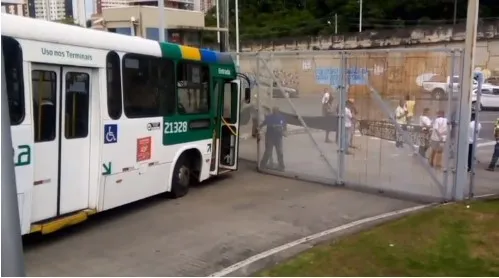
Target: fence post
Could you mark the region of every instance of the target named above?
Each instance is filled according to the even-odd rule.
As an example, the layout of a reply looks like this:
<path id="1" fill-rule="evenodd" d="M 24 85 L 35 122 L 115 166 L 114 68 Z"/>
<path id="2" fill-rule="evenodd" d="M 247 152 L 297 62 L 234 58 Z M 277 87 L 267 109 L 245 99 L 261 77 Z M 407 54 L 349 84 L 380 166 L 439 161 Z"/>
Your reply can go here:
<path id="1" fill-rule="evenodd" d="M 478 20 L 479 0 L 468 0 L 466 32 L 463 72 L 463 83 L 460 101 L 459 130 L 456 174 L 456 191 L 455 200 L 463 200 L 464 198 L 466 186 L 468 182 L 467 164 L 468 148 L 468 125 L 471 111 L 471 100 L 472 80 L 476 42 Z"/>
<path id="2" fill-rule="evenodd" d="M 338 125 L 337 129 L 339 146 L 338 153 L 338 179 L 337 183 L 340 185 L 344 185 L 345 163 L 344 164 L 345 157 L 345 143 L 344 139 L 345 129 L 345 123 L 344 118 L 345 110 L 346 94 L 347 96 L 346 87 L 346 73 L 347 61 L 346 52 L 340 52 L 340 75 L 339 94 L 338 117 Z"/>
<path id="3" fill-rule="evenodd" d="M 474 197 L 475 174 L 476 162 L 476 145 L 478 126 L 480 113 L 481 101 L 481 95 L 482 85 L 484 82 L 484 75 L 480 72 L 475 74 L 478 78 L 477 96 L 475 104 L 475 121 L 473 137 L 473 142 L 471 156 L 472 156 L 471 161 L 472 161 L 470 170 L 471 174 L 469 189 L 469 195 L 468 193 L 469 199 Z"/>
<path id="4" fill-rule="evenodd" d="M 257 136 L 256 140 L 257 144 L 257 170 L 259 171 L 261 170 L 260 165 L 261 153 L 260 142 L 260 138 L 261 136 L 259 126 L 262 121 L 261 116 L 262 110 L 260 96 L 261 89 L 259 84 L 261 83 L 259 79 L 260 79 L 260 57 L 259 53 L 256 53 L 256 71 L 255 75 L 256 81 L 257 87 L 256 85 L 257 90 L 256 95 L 256 112 L 257 122 L 256 120 L 257 128 Z"/>
<path id="5" fill-rule="evenodd" d="M 462 50 L 458 50 L 459 56 L 460 69 L 459 72 L 460 80 L 458 94 L 458 98 L 457 103 L 454 104 L 455 117 L 454 118 L 454 128 L 457 128 L 457 133 L 455 134 L 453 150 L 455 163 L 454 161 L 453 177 L 452 190 L 451 200 L 455 200 L 455 197 L 457 193 L 457 184 L 458 180 L 457 173 L 457 166 L 458 154 L 457 154 L 459 146 L 458 142 L 459 140 L 459 130 L 461 125 L 461 121 L 460 117 L 461 113 L 461 98 L 463 90 L 463 78 L 465 69 L 462 65 L 464 64 L 464 56 Z"/>
<path id="6" fill-rule="evenodd" d="M 447 123 L 447 127 L 450 133 L 447 139 L 445 143 L 444 154 L 444 164 L 445 162 L 444 170 L 443 185 L 445 188 L 445 194 L 444 198 L 449 199 L 451 192 L 451 188 L 448 184 L 449 171 L 451 171 L 450 166 L 451 165 L 450 160 L 450 149 L 452 148 L 451 144 L 451 140 L 453 140 L 452 136 L 450 136 L 452 133 L 452 124 L 454 116 L 451 110 L 452 106 L 451 104 L 454 98 L 454 86 L 455 88 L 454 79 L 454 70 L 455 64 L 454 60 L 455 56 L 455 51 L 451 49 L 451 61 L 448 63 L 450 67 L 450 71 L 449 76 L 450 81 L 448 85 L 447 102 L 447 111 L 448 115 L 446 116 L 450 119 Z"/>

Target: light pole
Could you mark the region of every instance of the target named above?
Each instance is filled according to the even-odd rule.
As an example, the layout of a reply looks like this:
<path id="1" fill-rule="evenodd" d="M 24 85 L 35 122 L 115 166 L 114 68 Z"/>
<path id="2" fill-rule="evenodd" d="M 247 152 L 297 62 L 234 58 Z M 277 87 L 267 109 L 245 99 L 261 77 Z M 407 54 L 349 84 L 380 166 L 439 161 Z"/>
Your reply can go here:
<path id="1" fill-rule="evenodd" d="M 363 0 L 359 0 L 359 33 L 362 32 L 362 25 L 363 9 Z"/>
<path id="2" fill-rule="evenodd" d="M 453 25 L 455 25 L 457 20 L 457 0 L 454 0 L 454 8 L 453 21 Z"/>
<path id="3" fill-rule="evenodd" d="M 337 35 L 338 27 L 337 29 L 338 25 L 337 18 L 337 13 L 335 13 L 334 18 L 334 34 Z M 332 26 L 330 25 L 332 24 L 331 21 L 328 20 L 327 24 L 328 22 L 328 25 Z"/>
<path id="4" fill-rule="evenodd" d="M 160 42 L 164 42 L 166 41 L 165 36 L 166 27 L 165 24 L 165 12 L 164 1 L 166 0 L 158 0 L 159 18 L 159 26 L 158 30 L 159 34 L 159 40 Z"/>
<path id="5" fill-rule="evenodd" d="M 235 20 L 236 38 L 236 63 L 239 68 L 239 54 L 240 50 L 239 27 L 239 3 L 238 5 L 239 0 L 235 0 Z"/>
<path id="6" fill-rule="evenodd" d="M 220 44 L 220 30 L 219 32 L 220 26 L 220 12 L 219 8 L 220 0 L 216 0 L 216 16 L 217 38 L 217 43 Z"/>

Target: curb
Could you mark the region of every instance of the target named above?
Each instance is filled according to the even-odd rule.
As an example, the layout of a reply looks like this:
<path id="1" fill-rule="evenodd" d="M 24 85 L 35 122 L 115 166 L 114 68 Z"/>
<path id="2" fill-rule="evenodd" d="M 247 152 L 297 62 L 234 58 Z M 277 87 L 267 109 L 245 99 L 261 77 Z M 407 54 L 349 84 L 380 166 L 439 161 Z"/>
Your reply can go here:
<path id="1" fill-rule="evenodd" d="M 409 208 L 386 213 L 362 219 L 302 238 L 297 240 L 271 249 L 248 258 L 210 275 L 210 277 L 220 277 L 229 276 L 234 277 L 251 276 L 257 272 L 282 262 L 293 257 L 302 252 L 311 248 L 320 243 L 341 237 L 346 235 L 360 232 L 374 227 L 383 223 L 395 220 L 407 215 L 437 206 L 439 204 L 428 204 Z"/>

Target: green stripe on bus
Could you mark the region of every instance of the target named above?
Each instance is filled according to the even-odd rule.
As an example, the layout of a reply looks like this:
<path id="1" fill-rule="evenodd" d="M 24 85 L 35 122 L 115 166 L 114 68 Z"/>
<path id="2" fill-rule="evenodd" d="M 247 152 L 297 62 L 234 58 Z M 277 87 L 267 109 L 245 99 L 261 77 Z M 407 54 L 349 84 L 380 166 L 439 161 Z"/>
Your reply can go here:
<path id="1" fill-rule="evenodd" d="M 166 58 L 175 59 L 182 59 L 182 54 L 179 46 L 175 44 L 165 43 L 159 43 L 160 45 L 161 50 L 162 54 L 162 57 Z"/>

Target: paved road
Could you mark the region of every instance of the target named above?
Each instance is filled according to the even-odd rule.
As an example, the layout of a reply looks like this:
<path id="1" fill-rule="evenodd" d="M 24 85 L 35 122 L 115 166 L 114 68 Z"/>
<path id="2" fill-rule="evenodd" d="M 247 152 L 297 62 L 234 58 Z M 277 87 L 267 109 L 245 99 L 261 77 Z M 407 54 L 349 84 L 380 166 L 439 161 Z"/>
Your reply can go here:
<path id="1" fill-rule="evenodd" d="M 242 162 L 239 171 L 225 178 L 193 189 L 185 198 L 177 200 L 167 200 L 157 197 L 95 217 L 87 222 L 42 239 L 30 237 L 25 239 L 25 259 L 28 276 L 206 276 L 243 259 L 287 242 L 362 218 L 416 205 L 414 203 L 371 195 L 294 180 L 259 174 L 253 170 L 254 164 Z"/>
<path id="2" fill-rule="evenodd" d="M 425 168 L 418 158 L 413 156 L 411 151 L 406 145 L 404 149 L 397 149 L 392 141 L 381 140 L 374 137 L 363 136 L 357 135 L 354 139 L 354 145 L 359 148 L 354 151 L 353 155 L 345 156 L 345 170 L 344 179 L 349 187 L 375 191 L 382 191 L 388 194 L 430 201 L 443 199 L 447 191 L 443 172 Z M 291 135 L 284 139 L 283 150 L 286 167 L 285 174 L 298 177 L 320 181 L 333 184 L 337 179 L 339 164 L 337 152 L 338 148 L 335 143 L 324 143 L 324 132 L 312 132 L 313 141 L 308 134 Z M 493 146 L 488 145 L 479 148 L 477 156 L 480 162 L 477 168 L 476 181 L 477 194 L 499 193 L 499 184 L 491 179 L 497 173 L 489 173 L 484 170 L 485 164 L 489 162 Z M 241 157 L 256 161 L 256 140 L 246 140 L 241 145 Z M 491 142 L 480 138 L 479 143 Z M 448 186 L 452 185 L 450 174 L 448 180 Z M 261 149 L 261 156 L 264 149 L 263 143 Z M 434 180 L 430 173 L 434 175 Z"/>
<path id="3" fill-rule="evenodd" d="M 482 130 L 480 133 L 480 137 L 486 139 L 490 140 L 494 140 L 494 126 L 495 122 L 499 117 L 499 111 L 482 111 L 481 113 L 480 111 L 479 119 L 482 124 Z"/>

